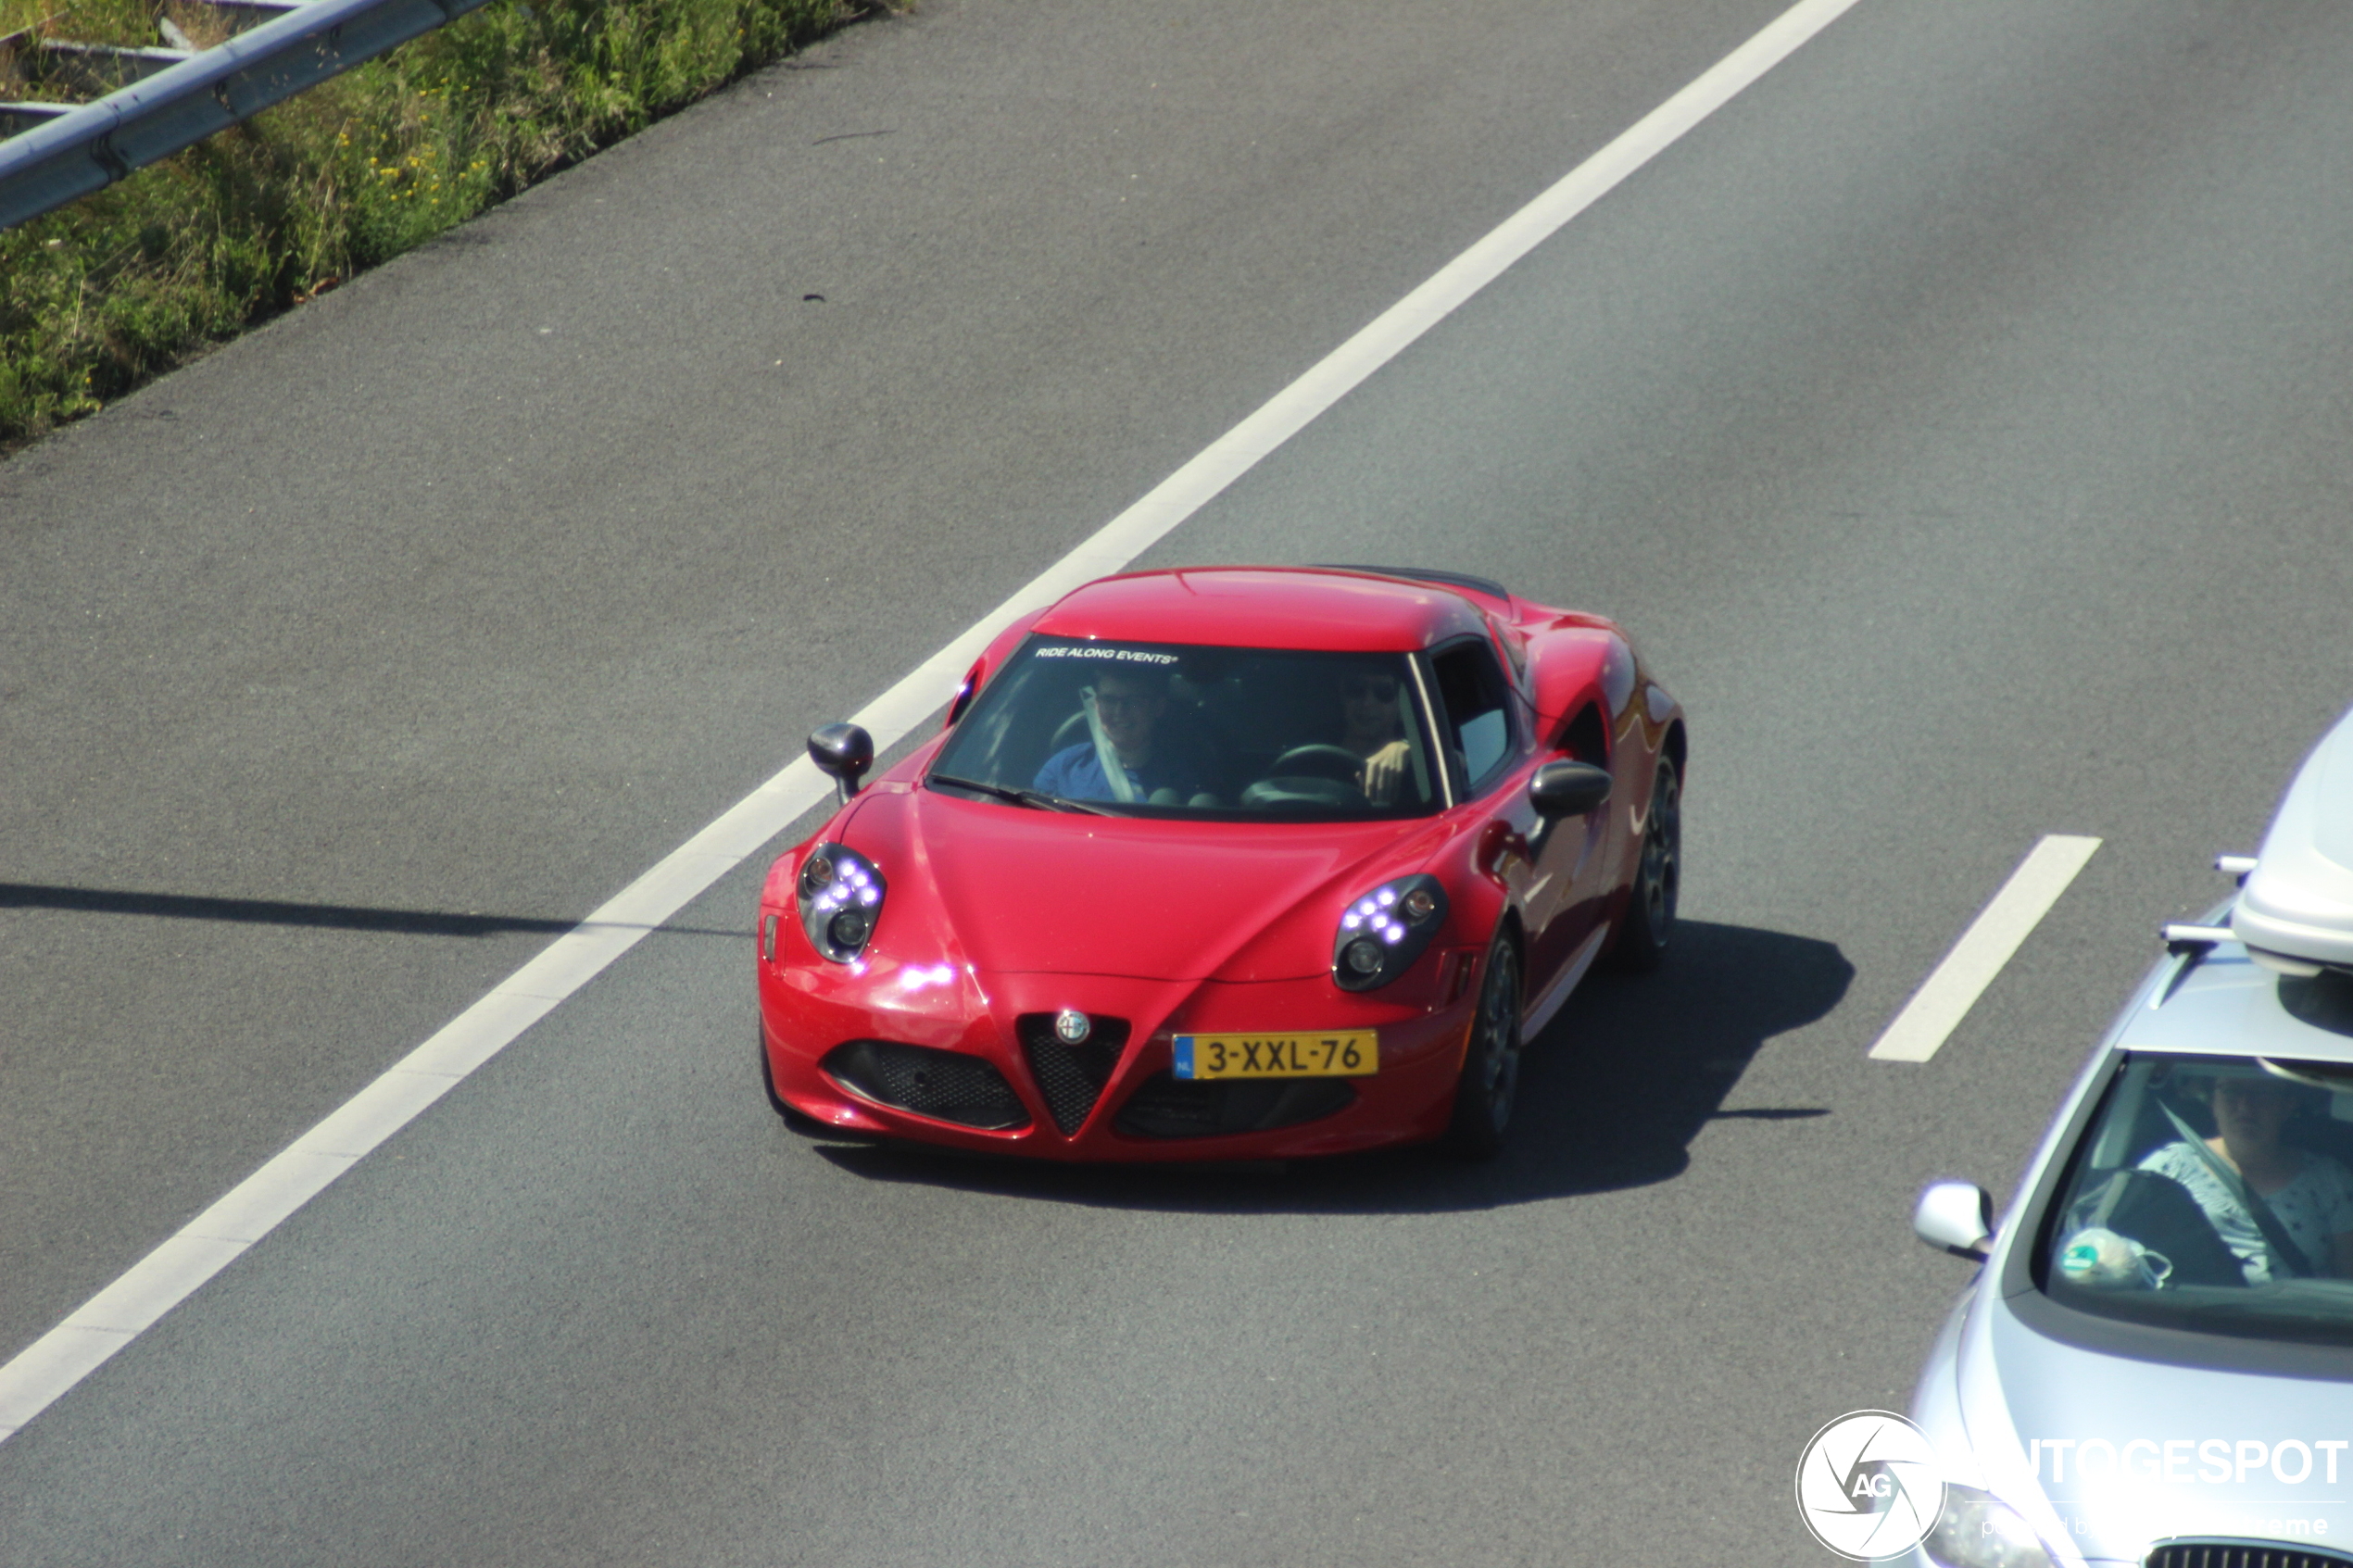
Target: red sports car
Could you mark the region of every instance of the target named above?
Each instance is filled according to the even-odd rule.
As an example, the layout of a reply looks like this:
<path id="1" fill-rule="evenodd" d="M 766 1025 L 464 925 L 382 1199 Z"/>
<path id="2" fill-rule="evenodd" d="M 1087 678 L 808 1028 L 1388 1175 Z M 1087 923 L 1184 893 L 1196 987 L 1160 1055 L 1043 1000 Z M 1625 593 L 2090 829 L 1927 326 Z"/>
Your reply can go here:
<path id="1" fill-rule="evenodd" d="M 853 725 L 828 725 L 811 737 L 811 755 L 842 784 L 843 805 L 814 838 L 778 859 L 766 878 L 757 932 L 762 1058 L 774 1103 L 802 1126 L 1084 1160 L 1263 1160 L 1321 1155 L 1444 1136 L 1473 1157 L 1495 1153 L 1511 1121 L 1522 1042 L 1543 1027 L 1600 954 L 1639 970 L 1658 962 L 1675 920 L 1684 716 L 1611 621 L 1529 603 L 1491 582 L 1424 570 L 1216 568 L 1140 572 L 1094 582 L 1006 630 L 968 673 L 938 735 L 862 790 L 873 742 Z"/>

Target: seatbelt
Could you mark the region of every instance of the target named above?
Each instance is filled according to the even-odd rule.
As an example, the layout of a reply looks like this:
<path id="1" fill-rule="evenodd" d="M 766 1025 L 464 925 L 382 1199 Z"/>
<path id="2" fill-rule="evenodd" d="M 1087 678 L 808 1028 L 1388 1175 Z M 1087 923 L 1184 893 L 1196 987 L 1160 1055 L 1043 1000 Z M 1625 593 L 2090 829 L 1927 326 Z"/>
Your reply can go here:
<path id="1" fill-rule="evenodd" d="M 1139 796 L 1104 730 L 1099 716 L 1095 691 L 1091 686 L 1081 689 L 1080 696 L 1096 754 L 1115 799 L 1123 803 L 1135 803 Z"/>
<path id="2" fill-rule="evenodd" d="M 2158 1100 L 2158 1109 L 2253 1222 L 2278 1261 L 2286 1265 L 2290 1274 L 2309 1277 L 2316 1272 L 2309 1257 L 2289 1236 L 2268 1203 L 2240 1175 L 2214 1153 L 2208 1144 L 2169 1106 Z"/>

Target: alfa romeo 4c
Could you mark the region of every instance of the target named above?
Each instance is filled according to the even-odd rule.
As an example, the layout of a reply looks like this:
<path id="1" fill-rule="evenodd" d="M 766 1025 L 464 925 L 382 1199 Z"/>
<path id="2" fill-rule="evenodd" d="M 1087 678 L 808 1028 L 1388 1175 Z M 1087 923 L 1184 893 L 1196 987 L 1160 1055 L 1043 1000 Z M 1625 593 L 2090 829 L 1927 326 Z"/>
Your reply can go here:
<path id="1" fill-rule="evenodd" d="M 1609 621 L 1529 603 L 1491 582 L 1421 570 L 1214 568 L 1144 572 L 1096 581 L 1005 630 L 962 683 L 941 734 L 862 789 L 874 745 L 856 726 L 829 724 L 811 737 L 812 757 L 839 782 L 843 804 L 814 837 L 777 859 L 765 881 L 757 927 L 761 1060 L 774 1104 L 800 1126 L 1080 1160 L 1282 1160 L 1444 1137 L 1473 1157 L 1495 1153 L 1512 1120 L 1523 1044 L 1544 1027 L 1598 957 L 1641 970 L 1658 963 L 1674 930 L 1687 743 L 1682 712 Z"/>

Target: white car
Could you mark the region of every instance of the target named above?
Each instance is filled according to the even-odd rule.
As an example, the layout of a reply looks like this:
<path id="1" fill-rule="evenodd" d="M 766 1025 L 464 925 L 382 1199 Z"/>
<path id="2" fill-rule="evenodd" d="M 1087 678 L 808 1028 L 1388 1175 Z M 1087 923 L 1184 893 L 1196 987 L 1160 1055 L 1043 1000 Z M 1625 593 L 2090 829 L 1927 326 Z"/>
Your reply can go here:
<path id="1" fill-rule="evenodd" d="M 2165 927 L 2167 953 L 2132 997 L 2069 1095 L 1997 1230 L 1982 1188 L 1940 1182 L 1921 1197 L 1914 1227 L 1929 1244 L 1982 1261 L 1929 1356 L 1910 1414 L 1937 1454 L 1941 1499 L 1914 1508 L 1935 1526 L 1902 1562 L 1965 1568 L 2128 1563 L 2154 1568 L 2353 1568 L 2353 714 L 2346 716 L 2300 770 L 2257 858 L 2217 861 L 2242 887 L 2201 924 Z"/>

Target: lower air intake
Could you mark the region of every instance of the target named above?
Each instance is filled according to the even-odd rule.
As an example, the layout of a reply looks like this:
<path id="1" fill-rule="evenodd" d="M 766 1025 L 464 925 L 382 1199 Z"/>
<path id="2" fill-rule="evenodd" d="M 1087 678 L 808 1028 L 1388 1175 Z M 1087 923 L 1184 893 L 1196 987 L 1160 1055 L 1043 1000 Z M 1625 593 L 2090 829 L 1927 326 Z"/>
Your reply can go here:
<path id="1" fill-rule="evenodd" d="M 986 1130 L 1008 1130 L 1026 1125 L 1031 1119 L 1016 1093 L 993 1065 L 973 1055 L 887 1041 L 861 1040 L 845 1043 L 827 1055 L 823 1069 L 846 1088 L 869 1100 L 926 1117 Z"/>
<path id="2" fill-rule="evenodd" d="M 1016 1018 L 1016 1032 L 1034 1079 L 1060 1131 L 1067 1137 L 1086 1121 L 1115 1067 L 1131 1031 L 1128 1020 L 1094 1017 L 1088 1039 L 1076 1047 L 1063 1044 L 1055 1034 L 1053 1014 L 1029 1013 Z"/>
<path id="3" fill-rule="evenodd" d="M 1162 1139 L 1214 1136 L 1265 1131 L 1317 1120 L 1347 1109 L 1357 1098 L 1355 1087 L 1346 1080 L 1324 1078 L 1277 1080 L 1180 1080 L 1164 1072 L 1146 1080 L 1123 1106 L 1114 1124 L 1117 1131 L 1129 1136 Z"/>
<path id="4" fill-rule="evenodd" d="M 2353 1568 L 2353 1557 L 2331 1551 L 2319 1551 L 2282 1543 L 2176 1541 L 2156 1547 L 2145 1560 L 2145 1568 Z"/>

